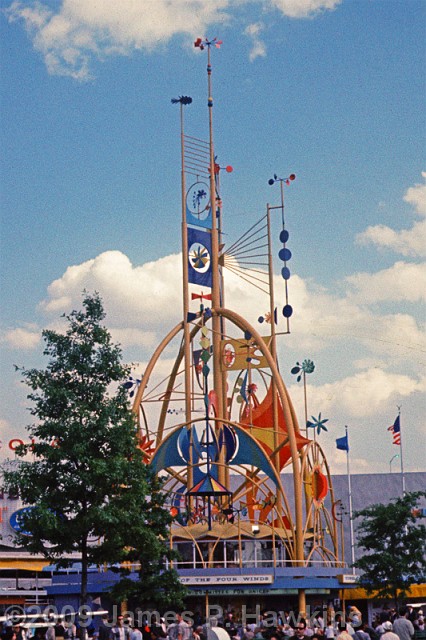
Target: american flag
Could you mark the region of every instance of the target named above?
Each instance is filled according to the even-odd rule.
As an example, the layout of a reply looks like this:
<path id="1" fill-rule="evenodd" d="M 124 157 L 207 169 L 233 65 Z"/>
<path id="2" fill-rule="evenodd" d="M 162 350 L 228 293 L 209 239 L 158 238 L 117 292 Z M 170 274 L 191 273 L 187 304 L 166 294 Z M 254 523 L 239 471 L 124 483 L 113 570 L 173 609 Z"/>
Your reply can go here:
<path id="1" fill-rule="evenodd" d="M 388 426 L 388 431 L 392 432 L 393 434 L 393 444 L 398 445 L 402 444 L 401 443 L 400 424 L 400 417 L 399 414 L 395 420 L 394 424 L 389 427 Z"/>

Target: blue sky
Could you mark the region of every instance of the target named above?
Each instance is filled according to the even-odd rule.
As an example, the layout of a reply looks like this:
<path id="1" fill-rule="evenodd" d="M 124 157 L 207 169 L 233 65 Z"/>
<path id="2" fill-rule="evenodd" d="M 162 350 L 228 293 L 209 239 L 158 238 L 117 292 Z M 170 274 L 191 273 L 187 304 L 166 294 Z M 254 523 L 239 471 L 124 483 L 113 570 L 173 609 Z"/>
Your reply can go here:
<path id="1" fill-rule="evenodd" d="M 329 433 L 321 435 L 333 471 L 345 472 L 345 454 L 335 451 L 334 442 L 349 424 L 354 472 L 388 471 L 390 458 L 399 451 L 387 431 L 401 405 L 405 469 L 425 469 L 420 442 L 425 439 L 426 380 L 425 299 L 426 284 L 425 85 L 426 3 L 422 0 L 244 0 L 100 1 L 74 0 L 33 2 L 1 0 L 1 300 L 0 337 L 2 378 L 0 420 L 4 456 L 9 438 L 22 436 L 30 419 L 23 386 L 12 365 L 43 366 L 40 332 L 44 327 L 58 327 L 60 315 L 80 306 L 82 289 L 98 290 L 104 298 L 108 323 L 114 338 L 122 344 L 126 361 L 137 362 L 140 370 L 163 335 L 179 320 L 180 182 L 179 118 L 169 99 L 183 94 L 192 96 L 193 103 L 186 111 L 187 133 L 207 139 L 206 56 L 192 48 L 196 36 L 220 37 L 224 45 L 213 53 L 215 147 L 222 165 L 232 164 L 235 172 L 223 175 L 224 227 L 229 239 L 235 239 L 264 214 L 267 202 L 278 204 L 278 192 L 266 184 L 273 173 L 285 176 L 294 171 L 298 177 L 286 192 L 286 217 L 293 257 L 289 299 L 295 309 L 291 333 L 281 343 L 280 366 L 301 419 L 304 411 L 301 390 L 289 372 L 296 360 L 313 358 L 317 369 L 309 379 L 309 413 L 329 417 Z M 266 302 L 229 277 L 228 306 L 246 314 L 254 324 Z"/>

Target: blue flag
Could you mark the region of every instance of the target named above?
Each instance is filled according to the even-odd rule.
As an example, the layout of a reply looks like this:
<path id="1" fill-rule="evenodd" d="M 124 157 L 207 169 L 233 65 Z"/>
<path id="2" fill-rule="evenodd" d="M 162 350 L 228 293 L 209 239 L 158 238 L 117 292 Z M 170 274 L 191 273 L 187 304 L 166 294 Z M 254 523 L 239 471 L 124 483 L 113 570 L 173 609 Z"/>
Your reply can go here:
<path id="1" fill-rule="evenodd" d="M 345 451 L 347 451 L 348 453 L 349 449 L 348 436 L 346 435 L 342 437 L 337 439 L 336 438 L 336 443 L 337 449 Z"/>

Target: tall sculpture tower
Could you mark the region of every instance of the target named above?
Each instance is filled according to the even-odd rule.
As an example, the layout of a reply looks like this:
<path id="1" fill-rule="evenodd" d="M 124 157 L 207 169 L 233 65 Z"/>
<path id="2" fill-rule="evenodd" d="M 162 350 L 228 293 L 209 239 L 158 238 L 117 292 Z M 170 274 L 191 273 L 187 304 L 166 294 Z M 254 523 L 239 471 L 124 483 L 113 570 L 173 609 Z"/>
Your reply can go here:
<path id="1" fill-rule="evenodd" d="M 221 168 L 217 160 L 213 135 L 212 52 L 222 44 L 218 40 L 198 39 L 194 44 L 207 53 L 209 139 L 191 137 L 185 133 L 184 113 L 192 98 L 182 96 L 173 100 L 180 108 L 181 130 L 183 318 L 157 346 L 135 393 L 134 409 L 139 421 L 140 446 L 156 472 L 164 476 L 169 505 L 174 521 L 170 531 L 171 541 L 180 551 L 184 566 L 200 567 L 204 570 L 217 566 L 253 566 L 253 540 L 263 539 L 263 561 L 275 566 L 304 567 L 313 562 L 336 566 L 342 557 L 334 508 L 335 503 L 329 469 L 319 442 L 301 433 L 294 408 L 279 370 L 276 340 L 290 331 L 291 306 L 288 301 L 289 261 L 291 257 L 284 214 L 284 190 L 295 178 L 294 173 L 283 179 L 275 175 L 269 182 L 280 186 L 280 203 L 266 208 L 266 213 L 231 246 L 223 244 L 220 181 Z M 255 327 L 232 308 L 232 300 L 225 302 L 225 274 L 227 270 L 246 281 L 249 296 L 251 285 L 264 292 L 266 312 L 259 316 L 259 326 Z M 275 305 L 271 216 L 281 214 L 278 254 L 283 263 L 281 272 L 285 286 L 285 299 Z M 284 471 L 292 474 L 292 496 L 287 495 L 280 476 Z M 165 377 L 158 374 L 174 350 L 173 363 Z M 305 592 L 299 589 L 299 610 L 305 611 Z"/>

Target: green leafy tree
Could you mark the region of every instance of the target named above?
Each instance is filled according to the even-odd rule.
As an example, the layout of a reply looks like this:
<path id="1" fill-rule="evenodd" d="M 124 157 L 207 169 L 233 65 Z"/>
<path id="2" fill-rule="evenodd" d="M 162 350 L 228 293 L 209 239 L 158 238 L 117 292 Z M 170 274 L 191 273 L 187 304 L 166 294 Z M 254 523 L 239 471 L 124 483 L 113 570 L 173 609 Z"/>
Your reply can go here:
<path id="1" fill-rule="evenodd" d="M 161 482 L 144 462 L 144 455 L 138 444 L 135 418 L 130 409 L 124 383 L 129 374 L 128 368 L 121 364 L 121 348 L 112 343 L 110 334 L 102 324 L 105 315 L 99 294 L 85 295 L 82 309 L 65 316 L 68 324 L 65 333 L 47 330 L 42 333 L 45 343 L 44 355 L 50 358 L 46 369 L 21 369 L 24 381 L 32 390 L 28 397 L 32 402 L 31 414 L 36 418 L 28 428 L 30 444 L 20 446 L 16 451 L 17 460 L 9 462 L 3 473 L 5 488 L 19 492 L 25 505 L 31 507 L 24 512 L 16 542 L 33 553 L 39 553 L 63 567 L 73 562 L 69 555 L 78 553 L 81 558 L 81 604 L 87 601 L 88 565 L 142 560 L 140 572 L 164 587 L 168 576 L 167 589 L 151 593 L 150 602 L 158 594 L 160 604 L 181 602 L 184 592 L 174 571 L 159 575 L 171 553 L 167 543 L 170 514 L 165 508 Z M 125 596 L 127 579 L 116 593 Z M 158 561 L 155 566 L 148 559 Z"/>
<path id="2" fill-rule="evenodd" d="M 416 508 L 421 497 L 426 495 L 424 492 L 411 492 L 386 504 L 376 504 L 355 513 L 353 517 L 362 519 L 357 528 L 358 539 L 357 547 L 365 553 L 354 565 L 363 571 L 360 581 L 369 593 L 376 592 L 379 597 L 392 597 L 398 607 L 398 600 L 406 596 L 412 584 L 424 581 L 426 573 L 426 559 L 425 555 L 426 527 L 416 519 Z"/>

